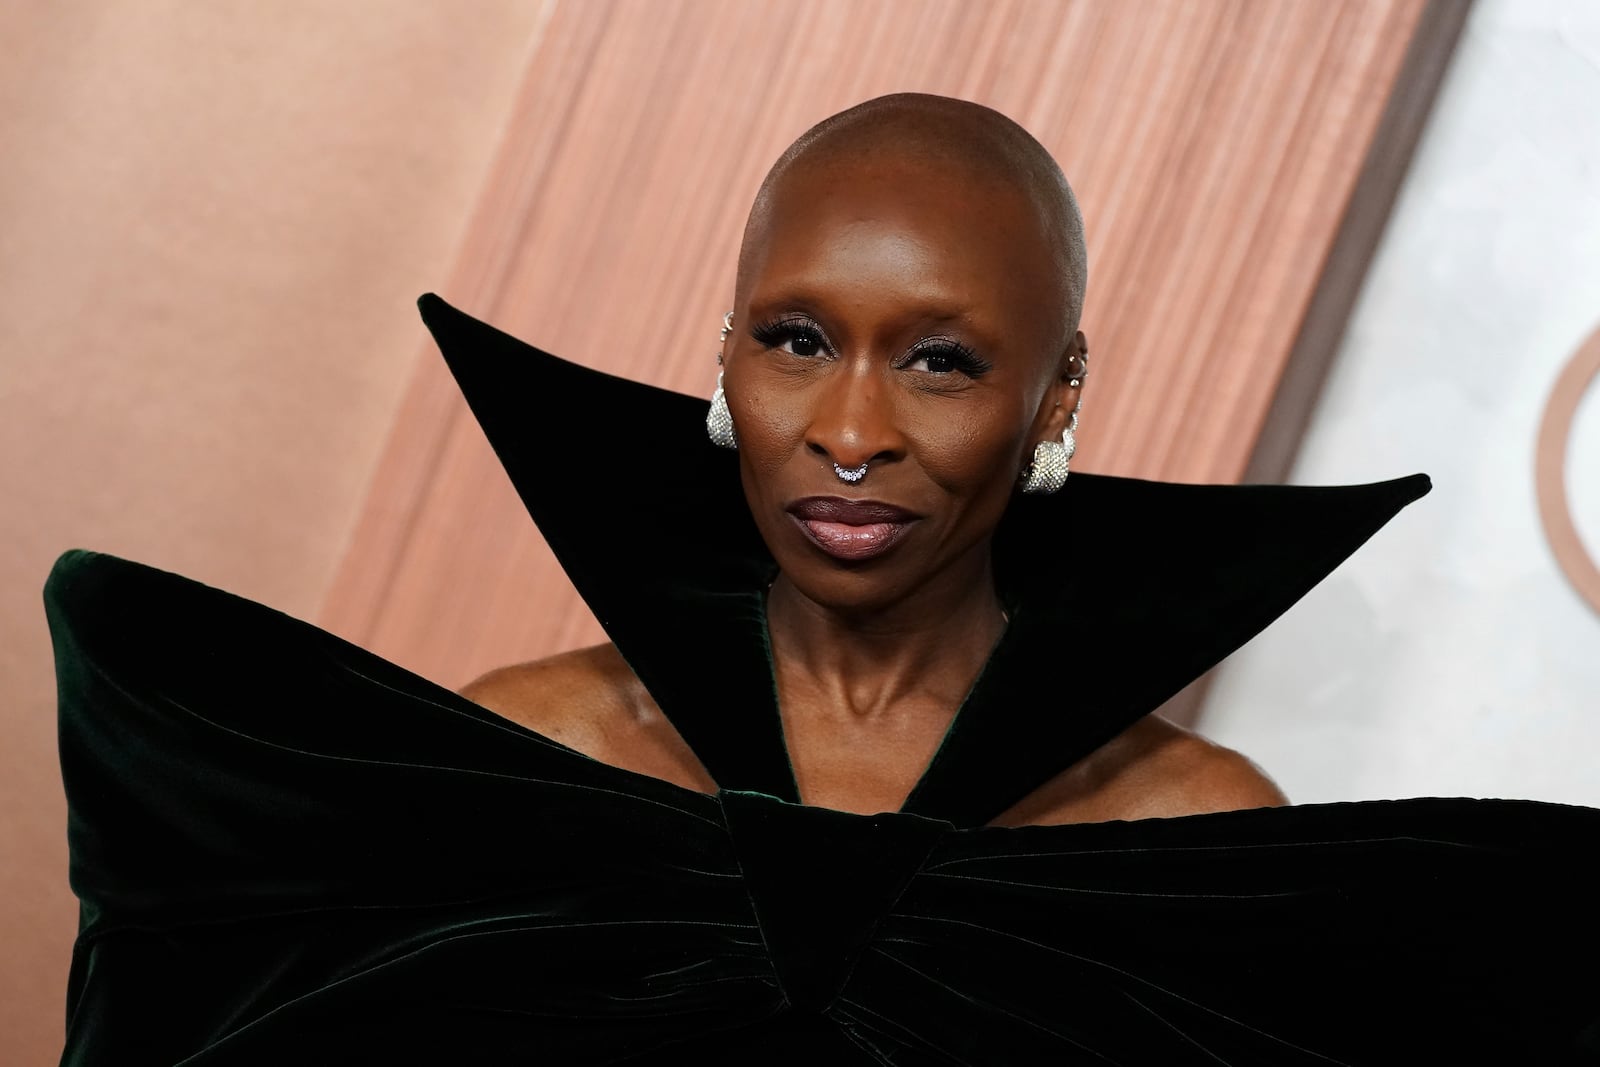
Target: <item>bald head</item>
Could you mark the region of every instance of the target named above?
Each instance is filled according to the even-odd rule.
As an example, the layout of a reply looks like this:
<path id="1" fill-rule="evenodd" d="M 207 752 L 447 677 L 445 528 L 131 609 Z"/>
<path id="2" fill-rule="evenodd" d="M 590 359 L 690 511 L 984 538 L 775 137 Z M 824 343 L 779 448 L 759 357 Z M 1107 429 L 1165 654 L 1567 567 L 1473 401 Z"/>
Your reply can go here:
<path id="1" fill-rule="evenodd" d="M 948 180 L 955 177 L 994 189 L 998 195 L 1021 195 L 1036 217 L 1039 236 L 1048 244 L 1052 289 L 1058 297 L 1057 313 L 1066 337 L 1072 337 L 1081 316 L 1087 271 L 1082 219 L 1073 193 L 1057 163 L 1034 137 L 1011 119 L 982 105 L 940 96 L 906 93 L 875 98 L 826 119 L 809 129 L 783 153 L 764 179 L 751 211 L 740 252 L 739 281 L 742 289 L 755 251 L 765 239 L 785 185 L 800 174 L 848 177 L 853 170 L 890 167 Z"/>

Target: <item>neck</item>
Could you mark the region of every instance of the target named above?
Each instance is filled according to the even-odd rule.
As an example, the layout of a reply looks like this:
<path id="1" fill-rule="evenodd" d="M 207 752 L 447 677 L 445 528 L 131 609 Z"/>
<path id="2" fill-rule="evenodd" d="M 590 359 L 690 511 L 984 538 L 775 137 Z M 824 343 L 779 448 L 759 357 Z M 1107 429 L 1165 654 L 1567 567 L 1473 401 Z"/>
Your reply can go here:
<path id="1" fill-rule="evenodd" d="M 833 607 L 813 601 L 781 574 L 768 594 L 767 620 L 781 696 L 798 688 L 824 699 L 827 705 L 858 719 L 883 716 L 909 704 L 930 704 L 954 714 L 1005 629 L 1006 617 L 996 592 L 987 543 L 973 553 L 970 566 L 951 568 L 891 605 L 870 609 Z"/>

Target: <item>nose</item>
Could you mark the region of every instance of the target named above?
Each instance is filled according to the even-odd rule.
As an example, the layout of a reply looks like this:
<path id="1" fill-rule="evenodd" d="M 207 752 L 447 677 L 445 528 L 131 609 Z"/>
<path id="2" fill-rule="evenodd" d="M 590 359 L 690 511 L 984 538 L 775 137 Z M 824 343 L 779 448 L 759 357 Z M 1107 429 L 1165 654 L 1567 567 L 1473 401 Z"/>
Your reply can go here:
<path id="1" fill-rule="evenodd" d="M 892 385 L 885 381 L 881 369 L 868 360 L 847 360 L 839 362 L 818 389 L 805 438 L 807 450 L 822 459 L 848 469 L 904 457 L 906 442 L 899 428 Z"/>

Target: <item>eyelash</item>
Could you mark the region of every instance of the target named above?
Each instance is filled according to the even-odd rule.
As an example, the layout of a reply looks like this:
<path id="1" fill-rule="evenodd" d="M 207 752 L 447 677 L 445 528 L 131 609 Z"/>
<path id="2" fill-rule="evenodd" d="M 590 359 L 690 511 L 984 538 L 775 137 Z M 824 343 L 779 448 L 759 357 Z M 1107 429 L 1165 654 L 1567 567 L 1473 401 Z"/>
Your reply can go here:
<path id="1" fill-rule="evenodd" d="M 791 316 L 753 324 L 750 331 L 752 338 L 764 347 L 770 349 L 776 348 L 787 342 L 803 339 L 826 351 L 828 345 L 825 337 L 817 327 L 807 319 Z"/>
<path id="2" fill-rule="evenodd" d="M 953 370 L 971 378 L 980 377 L 992 368 L 992 364 L 978 355 L 969 347 L 956 341 L 943 340 L 924 343 L 912 349 L 905 363 L 915 362 L 922 359 L 947 361 Z"/>
<path id="3" fill-rule="evenodd" d="M 966 345 L 950 340 L 926 341 L 913 348 L 898 365 L 902 367 L 923 359 L 946 361 L 952 370 L 973 379 L 979 377 L 993 368 L 991 364 Z M 753 324 L 750 331 L 753 339 L 766 348 L 775 349 L 786 343 L 801 341 L 825 351 L 829 348 L 826 338 L 820 329 L 810 320 L 791 316 Z M 950 372 L 930 371 L 933 375 Z"/>

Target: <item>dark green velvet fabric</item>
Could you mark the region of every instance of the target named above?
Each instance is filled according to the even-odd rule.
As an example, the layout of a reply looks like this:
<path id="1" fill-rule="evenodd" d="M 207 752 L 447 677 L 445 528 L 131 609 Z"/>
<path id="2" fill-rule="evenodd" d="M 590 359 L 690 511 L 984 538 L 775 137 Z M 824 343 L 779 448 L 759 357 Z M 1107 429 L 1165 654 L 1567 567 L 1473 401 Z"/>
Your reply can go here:
<path id="1" fill-rule="evenodd" d="M 714 797 L 598 763 L 309 625 L 175 575 L 91 552 L 63 555 L 45 589 L 60 678 L 61 750 L 81 932 L 73 957 L 65 1063 L 86 1065 L 401 1064 L 1568 1064 L 1600 1059 L 1600 982 L 1592 865 L 1600 811 L 1528 802 L 1439 799 L 1323 805 L 1082 826 L 987 828 L 983 822 L 1152 708 L 1271 621 L 1427 485 L 1424 478 L 1328 489 L 1174 486 L 1076 474 L 1057 498 L 1017 500 L 996 545 L 997 568 L 1013 621 L 904 811 L 864 817 L 798 804 L 777 717 L 762 598 L 773 569 L 740 499 L 734 459 L 703 440 L 704 404 L 556 361 L 428 297 L 423 313 L 533 517 L 631 665 L 722 787 Z M 1078 648 L 1070 706 L 1047 699 L 1068 647 Z M 610 450 L 649 471 L 619 487 L 604 479 Z M 628 431 L 598 439 L 594 423 Z"/>

